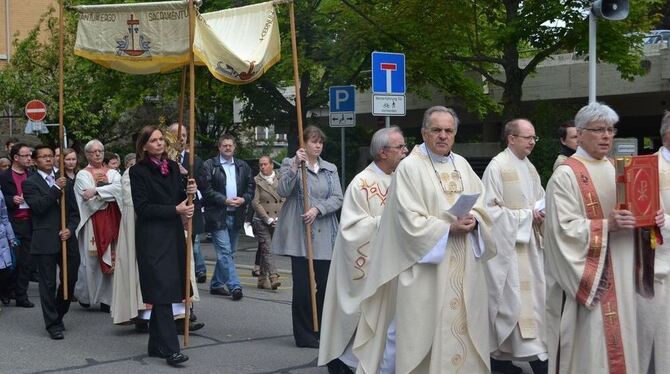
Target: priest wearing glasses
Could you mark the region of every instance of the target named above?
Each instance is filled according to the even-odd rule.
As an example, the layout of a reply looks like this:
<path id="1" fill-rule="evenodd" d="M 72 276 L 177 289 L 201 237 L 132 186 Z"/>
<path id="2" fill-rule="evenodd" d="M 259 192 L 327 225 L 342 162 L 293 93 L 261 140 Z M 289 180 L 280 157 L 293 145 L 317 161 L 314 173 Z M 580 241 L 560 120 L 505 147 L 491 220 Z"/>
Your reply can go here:
<path id="1" fill-rule="evenodd" d="M 465 159 L 451 151 L 458 128 L 458 117 L 452 109 L 436 105 L 425 112 L 421 130 L 424 143 L 417 145 L 396 169 L 387 198 L 378 233 L 371 244 L 375 253 L 385 253 L 370 258 L 368 278 L 361 307 L 362 314 L 354 343 L 354 352 L 360 360 L 359 372 L 371 373 L 414 372 L 422 373 L 443 372 L 490 373 L 487 286 L 483 263 L 495 254 L 495 248 L 489 234 L 491 222 L 484 206 L 482 182 Z M 469 203 L 456 215 L 449 211 L 461 197 L 477 199 L 473 207 Z"/>

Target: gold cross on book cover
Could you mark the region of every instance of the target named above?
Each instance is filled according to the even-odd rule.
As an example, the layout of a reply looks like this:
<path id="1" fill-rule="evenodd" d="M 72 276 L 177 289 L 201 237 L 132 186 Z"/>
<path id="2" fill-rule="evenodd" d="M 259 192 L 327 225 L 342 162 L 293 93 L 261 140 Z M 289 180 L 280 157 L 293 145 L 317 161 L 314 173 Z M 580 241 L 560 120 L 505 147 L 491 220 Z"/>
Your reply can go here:
<path id="1" fill-rule="evenodd" d="M 631 156 L 615 158 L 617 190 L 617 209 L 626 209 L 632 212 L 636 219 L 636 227 L 646 227 L 655 226 L 655 218 L 656 212 L 660 209 L 659 186 L 658 159 L 657 155 L 643 155 L 641 156 Z"/>

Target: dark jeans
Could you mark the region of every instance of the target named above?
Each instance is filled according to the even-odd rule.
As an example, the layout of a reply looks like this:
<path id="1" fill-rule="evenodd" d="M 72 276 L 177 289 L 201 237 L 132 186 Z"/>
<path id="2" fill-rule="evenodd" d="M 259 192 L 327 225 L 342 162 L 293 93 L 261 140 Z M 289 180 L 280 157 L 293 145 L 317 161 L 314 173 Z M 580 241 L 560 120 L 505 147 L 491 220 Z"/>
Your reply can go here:
<path id="1" fill-rule="evenodd" d="M 80 255 L 75 251 L 69 250 L 67 256 L 68 296 L 69 300 L 63 300 L 63 291 L 62 272 L 60 273 L 61 281 L 56 291 L 57 277 L 57 268 L 62 269 L 62 257 L 61 253 L 40 255 L 33 255 L 33 259 L 37 267 L 39 284 L 40 300 L 45 326 L 48 331 L 59 330 L 63 331 L 63 324 L 62 319 L 69 309 L 70 304 L 70 300 L 73 296 L 74 285 L 77 283 L 78 270 L 80 262 Z"/>
<path id="2" fill-rule="evenodd" d="M 293 287 L 292 300 L 292 311 L 293 333 L 296 345 L 299 346 L 313 346 L 319 342 L 319 333 L 313 332 L 312 314 L 307 259 L 304 257 L 291 257 Z M 316 289 L 317 314 L 320 326 L 330 264 L 330 260 L 313 260 L 314 266 Z"/>
<path id="3" fill-rule="evenodd" d="M 27 293 L 28 287 L 32 272 L 35 268 L 30 250 L 32 231 L 32 225 L 30 220 L 18 221 L 20 220 L 11 220 L 11 224 L 16 237 L 20 242 L 19 246 L 15 248 L 16 260 L 16 265 L 12 279 L 12 285 L 15 293 L 16 301 L 22 301 L 28 299 Z"/>

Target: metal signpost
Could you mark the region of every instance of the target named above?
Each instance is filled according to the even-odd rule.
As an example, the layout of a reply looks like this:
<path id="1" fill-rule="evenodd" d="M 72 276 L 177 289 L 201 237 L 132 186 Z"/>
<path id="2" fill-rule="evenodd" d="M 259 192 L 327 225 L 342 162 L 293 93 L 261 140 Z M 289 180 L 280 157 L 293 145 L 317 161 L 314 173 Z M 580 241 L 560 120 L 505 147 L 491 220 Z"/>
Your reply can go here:
<path id="1" fill-rule="evenodd" d="M 346 173 L 345 164 L 345 127 L 355 127 L 355 86 L 331 86 L 329 89 L 329 121 L 330 127 L 341 127 L 341 179 L 342 189 L 344 192 L 345 186 Z"/>
<path id="2" fill-rule="evenodd" d="M 405 97 L 406 90 L 405 69 L 405 55 L 401 53 L 379 52 L 373 52 L 371 56 L 372 66 L 372 81 L 373 101 L 372 114 L 376 116 L 385 116 L 385 126 L 390 128 L 390 116 L 404 116 L 406 112 Z"/>

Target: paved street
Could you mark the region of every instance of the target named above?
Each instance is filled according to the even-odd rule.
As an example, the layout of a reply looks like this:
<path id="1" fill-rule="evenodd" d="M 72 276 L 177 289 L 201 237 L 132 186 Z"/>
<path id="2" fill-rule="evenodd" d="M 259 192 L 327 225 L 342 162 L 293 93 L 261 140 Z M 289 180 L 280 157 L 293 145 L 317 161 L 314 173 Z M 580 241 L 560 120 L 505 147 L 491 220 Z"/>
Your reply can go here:
<path id="1" fill-rule="evenodd" d="M 191 334 L 189 347 L 183 350 L 190 358 L 182 371 L 192 373 L 327 373 L 326 368 L 316 368 L 317 350 L 296 348 L 292 339 L 290 309 L 290 274 L 281 274 L 282 288 L 277 291 L 258 290 L 248 268 L 253 264 L 256 243 L 251 239 L 241 238 L 237 262 L 244 285 L 244 298 L 237 303 L 229 298 L 209 295 L 207 283 L 199 285 L 201 300 L 194 309 L 198 319 L 206 324 L 205 328 Z M 31 283 L 29 293 L 31 300 L 37 304 L 35 308 L 25 309 L 12 306 L 2 307 L 0 314 L 0 373 L 54 373 L 58 372 L 79 373 L 152 373 L 175 372 L 163 359 L 147 357 L 146 352 L 148 334 L 137 334 L 132 327 L 114 326 L 108 314 L 82 308 L 74 303 L 65 319 L 65 339 L 60 341 L 50 340 L 44 328 L 36 283 Z M 203 246 L 211 275 L 215 258 L 211 243 L 205 242 Z M 290 269 L 289 260 L 277 257 L 277 264 L 280 269 Z"/>
<path id="2" fill-rule="evenodd" d="M 201 244 L 208 264 L 208 283 L 198 285 L 201 301 L 195 304 L 195 315 L 207 326 L 191 334 L 189 347 L 183 350 L 190 358 L 181 371 L 190 373 L 258 374 L 273 373 L 292 374 L 327 373 L 327 369 L 316 367 L 317 350 L 295 347 L 292 336 L 290 301 L 291 297 L 290 266 L 290 259 L 276 256 L 274 261 L 281 273 L 282 286 L 277 292 L 256 289 L 256 280 L 250 273 L 254 260 L 256 245 L 255 239 L 241 236 L 236 261 L 244 289 L 244 298 L 238 303 L 227 297 L 209 295 L 209 281 L 216 257 L 211 243 L 207 241 Z M 35 308 L 25 309 L 12 306 L 2 307 L 0 314 L 0 373 L 93 373 L 97 374 L 146 373 L 168 373 L 177 370 L 168 366 L 163 359 L 146 356 L 148 334 L 138 334 L 130 326 L 114 326 L 109 315 L 92 309 L 84 309 L 74 302 L 65 319 L 65 339 L 60 341 L 50 340 L 43 325 L 37 285 L 31 282 L 29 293 L 31 300 L 37 304 Z M 526 363 L 518 363 L 527 374 L 532 372 Z"/>

